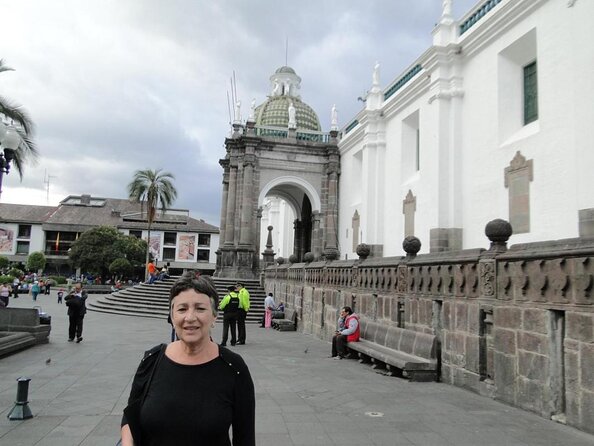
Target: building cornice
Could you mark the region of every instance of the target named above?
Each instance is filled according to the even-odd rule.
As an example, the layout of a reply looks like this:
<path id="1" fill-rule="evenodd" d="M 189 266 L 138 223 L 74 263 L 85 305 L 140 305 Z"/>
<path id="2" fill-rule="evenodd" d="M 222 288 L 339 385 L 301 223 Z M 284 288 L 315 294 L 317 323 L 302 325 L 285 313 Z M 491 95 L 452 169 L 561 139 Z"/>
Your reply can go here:
<path id="1" fill-rule="evenodd" d="M 462 49 L 464 57 L 471 57 L 493 41 L 497 36 L 506 32 L 543 4 L 549 0 L 504 0 L 491 10 L 487 16 L 459 37 L 458 42 Z M 459 21 L 462 22 L 471 15 L 472 11 Z"/>

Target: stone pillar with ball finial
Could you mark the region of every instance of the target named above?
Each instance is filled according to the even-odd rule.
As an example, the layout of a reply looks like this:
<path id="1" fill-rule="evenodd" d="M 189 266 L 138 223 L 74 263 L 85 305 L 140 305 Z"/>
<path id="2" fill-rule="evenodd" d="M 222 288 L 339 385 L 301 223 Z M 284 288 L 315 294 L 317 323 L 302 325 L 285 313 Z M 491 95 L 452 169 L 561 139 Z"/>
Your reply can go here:
<path id="1" fill-rule="evenodd" d="M 272 236 L 273 226 L 268 226 L 267 228 L 268 232 L 266 246 L 266 248 L 262 254 L 265 265 L 268 266 L 273 265 L 274 263 L 275 252 L 273 251 Z"/>

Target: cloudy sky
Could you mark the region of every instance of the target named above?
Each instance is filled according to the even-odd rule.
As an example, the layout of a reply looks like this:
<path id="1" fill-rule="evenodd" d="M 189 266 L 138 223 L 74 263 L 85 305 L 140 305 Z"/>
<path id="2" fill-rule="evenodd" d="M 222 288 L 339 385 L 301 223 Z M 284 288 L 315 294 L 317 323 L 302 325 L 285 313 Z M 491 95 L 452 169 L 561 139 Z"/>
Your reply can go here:
<path id="1" fill-rule="evenodd" d="M 261 104 L 269 92 L 269 76 L 285 62 L 285 44 L 288 37 L 288 62 L 302 79 L 301 98 L 318 112 L 324 131 L 329 131 L 331 106 L 336 103 L 340 126 L 346 125 L 363 105 L 356 99 L 369 89 L 375 60 L 381 63 L 381 87 L 388 85 L 431 44 L 431 32 L 441 13 L 442 0 L 303 0 L 299 1 L 253 0 L 0 0 L 3 34 L 0 58 L 17 71 L 0 73 L 0 95 L 26 107 L 36 124 L 35 139 L 41 155 L 36 165 L 26 165 L 22 182 L 14 171 L 4 178 L 1 202 L 55 205 L 69 194 L 127 198 L 126 188 L 136 169 L 161 168 L 174 174 L 179 196 L 173 207 L 190 209 L 192 216 L 219 226 L 222 171 L 217 161 L 225 155 L 224 141 L 229 129 L 227 95 L 234 70 L 237 83 L 237 95 L 242 101 L 244 118 L 252 98 Z M 478 0 L 454 0 L 454 18 L 458 18 L 474 7 Z M 47 199 L 47 174 L 50 187 Z"/>

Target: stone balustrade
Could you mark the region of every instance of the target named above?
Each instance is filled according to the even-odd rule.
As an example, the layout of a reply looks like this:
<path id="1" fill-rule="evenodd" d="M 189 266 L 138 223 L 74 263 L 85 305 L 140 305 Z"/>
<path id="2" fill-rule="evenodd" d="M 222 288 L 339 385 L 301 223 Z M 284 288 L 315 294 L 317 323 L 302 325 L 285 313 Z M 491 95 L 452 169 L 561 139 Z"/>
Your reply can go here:
<path id="1" fill-rule="evenodd" d="M 411 250 L 407 256 L 321 262 L 283 264 L 269 267 L 264 272 L 265 288 L 297 312 L 297 330 L 329 340 L 334 332 L 339 309 L 345 305 L 352 306 L 362 319 L 436 335 L 440 345 L 441 381 L 459 386 L 594 433 L 594 295 L 594 239 L 575 239 L 515 245 L 507 250 L 506 243 L 512 228 L 502 219 L 487 224 L 486 232 L 491 242 L 491 248 L 415 255 L 421 245 L 405 242 L 404 247 Z"/>

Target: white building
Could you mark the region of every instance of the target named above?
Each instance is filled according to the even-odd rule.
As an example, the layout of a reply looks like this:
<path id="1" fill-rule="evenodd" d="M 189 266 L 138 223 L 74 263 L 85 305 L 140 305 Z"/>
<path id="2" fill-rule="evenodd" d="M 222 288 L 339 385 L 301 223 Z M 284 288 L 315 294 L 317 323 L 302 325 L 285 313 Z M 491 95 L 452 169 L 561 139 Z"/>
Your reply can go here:
<path id="1" fill-rule="evenodd" d="M 341 158 L 339 217 L 339 248 L 342 258 L 354 258 L 357 243 L 369 243 L 375 255 L 403 255 L 402 242 L 405 236 L 414 235 L 422 241 L 421 252 L 486 247 L 485 224 L 496 217 L 508 220 L 514 228 L 513 243 L 519 243 L 594 235 L 594 149 L 594 29 L 591 22 L 594 15 L 594 2 L 585 0 L 486 0 L 457 21 L 451 15 L 451 1 L 445 0 L 440 20 L 433 32 L 433 44 L 399 76 L 382 85 L 377 65 L 365 108 L 344 127 L 339 145 Z"/>

